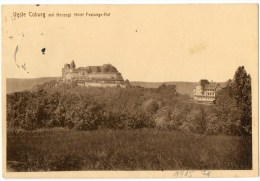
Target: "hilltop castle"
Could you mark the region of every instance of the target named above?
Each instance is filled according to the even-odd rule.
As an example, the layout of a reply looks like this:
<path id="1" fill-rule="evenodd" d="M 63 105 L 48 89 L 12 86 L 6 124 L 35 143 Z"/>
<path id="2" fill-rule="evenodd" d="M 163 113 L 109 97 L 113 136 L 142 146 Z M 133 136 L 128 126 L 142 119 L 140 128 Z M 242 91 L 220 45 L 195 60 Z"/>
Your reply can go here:
<path id="1" fill-rule="evenodd" d="M 71 64 L 65 64 L 63 69 L 62 67 L 62 81 L 67 83 L 70 82 L 75 82 L 78 84 L 77 85 L 89 87 L 125 87 L 125 82 L 121 74 L 115 67 L 110 64 L 105 64 L 101 66 L 94 66 L 80 67 L 76 68 L 74 61 L 72 61 Z"/>

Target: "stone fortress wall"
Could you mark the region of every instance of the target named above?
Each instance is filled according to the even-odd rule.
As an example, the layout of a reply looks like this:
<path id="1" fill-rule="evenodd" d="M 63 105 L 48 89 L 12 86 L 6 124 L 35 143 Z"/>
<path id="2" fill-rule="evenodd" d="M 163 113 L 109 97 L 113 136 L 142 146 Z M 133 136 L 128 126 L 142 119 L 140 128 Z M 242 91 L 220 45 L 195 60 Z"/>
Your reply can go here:
<path id="1" fill-rule="evenodd" d="M 118 86 L 119 87 L 125 87 L 125 82 L 121 74 L 113 65 L 109 64 L 105 64 L 102 66 L 95 66 L 81 67 L 77 68 L 73 60 L 70 64 L 65 64 L 63 69 L 62 70 L 62 81 L 66 83 L 71 82 L 76 82 L 78 86 L 95 87 L 114 87 Z"/>

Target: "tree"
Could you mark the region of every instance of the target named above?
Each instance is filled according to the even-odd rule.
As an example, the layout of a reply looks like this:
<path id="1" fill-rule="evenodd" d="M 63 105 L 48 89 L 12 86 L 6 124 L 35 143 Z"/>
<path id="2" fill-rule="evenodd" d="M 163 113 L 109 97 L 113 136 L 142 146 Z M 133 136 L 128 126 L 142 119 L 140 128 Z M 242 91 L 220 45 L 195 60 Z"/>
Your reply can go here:
<path id="1" fill-rule="evenodd" d="M 101 72 L 106 72 L 104 73 L 111 72 L 115 72 L 113 73 L 118 72 L 116 68 L 110 64 L 104 64 L 101 68 Z"/>
<path id="2" fill-rule="evenodd" d="M 238 104 L 242 104 L 240 103 L 246 104 L 250 106 L 251 104 L 251 78 L 249 74 L 247 74 L 244 68 L 244 66 L 238 68 L 234 76 L 234 98 Z"/>
<path id="3" fill-rule="evenodd" d="M 165 87 L 167 87 L 165 83 L 164 83 L 162 84 L 158 87 L 158 89 L 159 91 L 165 89 L 167 88 Z"/>
<path id="4" fill-rule="evenodd" d="M 241 113 L 240 118 L 241 124 L 246 132 L 249 133 L 251 132 L 252 122 L 252 110 L 251 99 L 252 101 L 251 94 L 251 76 L 248 74 L 247 73 L 244 67 L 245 66 L 242 66 L 238 68 L 234 76 L 233 83 L 233 88 L 234 92 L 233 93 L 233 97 L 240 112 Z"/>
<path id="5" fill-rule="evenodd" d="M 218 109 L 220 121 L 226 122 L 225 123 L 227 131 L 230 134 L 251 134 L 252 124 L 252 116 L 251 93 L 251 78 L 249 74 L 248 75 L 243 65 L 236 70 L 233 80 L 226 81 L 225 88 L 217 92 L 216 102 Z"/>
<path id="6" fill-rule="evenodd" d="M 125 83 L 126 87 L 131 87 L 130 81 L 127 79 L 126 78 Z"/>

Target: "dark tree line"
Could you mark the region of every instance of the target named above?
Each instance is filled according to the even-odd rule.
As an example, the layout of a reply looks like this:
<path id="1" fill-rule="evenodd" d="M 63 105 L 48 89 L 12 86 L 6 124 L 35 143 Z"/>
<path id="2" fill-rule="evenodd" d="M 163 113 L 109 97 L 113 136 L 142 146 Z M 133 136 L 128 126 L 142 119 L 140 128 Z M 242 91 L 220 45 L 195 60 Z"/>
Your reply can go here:
<path id="1" fill-rule="evenodd" d="M 150 128 L 187 131 L 202 134 L 217 134 L 240 135 L 246 135 L 251 134 L 252 126 L 251 91 L 251 77 L 246 72 L 244 67 L 239 67 L 232 80 L 227 81 L 225 88 L 217 92 L 216 104 L 209 106 L 181 102 L 188 98 L 176 92 L 176 86 L 163 84 L 158 89 L 150 89 L 130 86 L 124 89 L 120 88 L 87 88 L 74 85 L 60 84 L 57 86 L 55 80 L 38 86 L 31 91 L 13 93 L 7 95 L 7 125 L 9 131 L 26 130 L 28 131 L 42 128 L 63 127 L 79 130 L 91 130 L 107 128 L 112 129 L 127 129 Z"/>

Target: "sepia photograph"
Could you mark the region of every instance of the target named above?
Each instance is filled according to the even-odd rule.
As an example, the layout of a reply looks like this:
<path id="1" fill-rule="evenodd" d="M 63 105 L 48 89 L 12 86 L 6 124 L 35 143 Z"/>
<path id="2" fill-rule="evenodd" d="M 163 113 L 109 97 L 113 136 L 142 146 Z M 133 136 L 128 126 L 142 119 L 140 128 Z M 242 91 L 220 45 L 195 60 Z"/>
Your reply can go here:
<path id="1" fill-rule="evenodd" d="M 39 178 L 50 177 L 219 177 L 256 177 L 258 173 L 258 4 L 195 4 L 95 5 L 2 5 L 2 75 L 3 173 L 4 177 L 22 178 L 31 177 Z"/>

